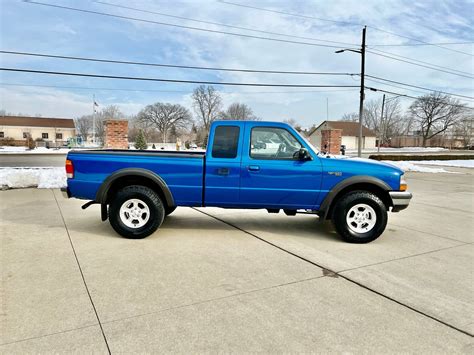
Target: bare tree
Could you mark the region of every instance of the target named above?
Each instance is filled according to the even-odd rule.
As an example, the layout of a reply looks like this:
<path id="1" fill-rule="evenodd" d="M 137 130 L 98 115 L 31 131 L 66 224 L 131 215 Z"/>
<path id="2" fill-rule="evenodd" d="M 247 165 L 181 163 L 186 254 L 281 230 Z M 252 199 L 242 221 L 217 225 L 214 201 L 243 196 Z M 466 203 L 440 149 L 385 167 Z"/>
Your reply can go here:
<path id="1" fill-rule="evenodd" d="M 217 118 L 222 106 L 222 100 L 219 92 L 215 90 L 213 86 L 209 86 L 201 85 L 194 90 L 192 97 L 194 110 L 206 131 L 209 132 L 210 124 Z"/>
<path id="2" fill-rule="evenodd" d="M 382 111 L 382 100 L 371 100 L 366 103 L 364 110 L 364 125 L 374 131 L 381 143 L 387 143 L 391 137 L 399 135 L 403 127 L 400 102 L 398 98 L 388 98 L 385 102 L 383 112 Z"/>
<path id="3" fill-rule="evenodd" d="M 163 142 L 166 143 L 168 137 L 168 133 L 173 126 L 175 130 L 188 127 L 187 126 L 192 120 L 191 114 L 188 109 L 178 104 L 162 103 L 160 102 L 147 106 L 137 114 L 137 119 L 143 123 L 154 126 L 161 133 Z"/>
<path id="4" fill-rule="evenodd" d="M 347 113 L 343 114 L 342 119 L 341 117 L 340 121 L 357 122 L 358 122 L 359 118 L 359 117 L 358 113 L 354 112 L 350 113 Z"/>
<path id="5" fill-rule="evenodd" d="M 293 127 L 299 132 L 302 132 L 303 130 L 301 126 L 296 120 L 292 118 L 288 118 L 290 119 L 285 119 L 283 122 L 288 124 Z"/>
<path id="6" fill-rule="evenodd" d="M 464 148 L 472 147 L 473 143 L 473 134 L 474 116 L 466 114 L 466 116 L 459 120 L 457 124 L 454 127 L 453 133 L 453 137 L 461 140 Z"/>
<path id="7" fill-rule="evenodd" d="M 92 123 L 92 115 L 85 115 L 75 119 L 75 124 L 76 130 L 79 136 L 81 136 L 83 140 L 87 141 L 89 134 L 91 133 L 93 121 Z"/>
<path id="8" fill-rule="evenodd" d="M 252 109 L 248 105 L 241 103 L 233 103 L 224 111 L 219 114 L 219 118 L 225 120 L 232 120 L 251 121 L 255 121 L 260 119 L 255 116 Z"/>
<path id="9" fill-rule="evenodd" d="M 438 92 L 435 92 L 430 94 L 420 97 L 409 106 L 409 112 L 419 127 L 422 137 L 422 146 L 425 147 L 428 140 L 444 132 L 449 128 L 454 126 L 462 116 L 466 109 L 465 105 L 460 104 L 459 100 L 451 98 L 449 95 L 445 95 Z"/>

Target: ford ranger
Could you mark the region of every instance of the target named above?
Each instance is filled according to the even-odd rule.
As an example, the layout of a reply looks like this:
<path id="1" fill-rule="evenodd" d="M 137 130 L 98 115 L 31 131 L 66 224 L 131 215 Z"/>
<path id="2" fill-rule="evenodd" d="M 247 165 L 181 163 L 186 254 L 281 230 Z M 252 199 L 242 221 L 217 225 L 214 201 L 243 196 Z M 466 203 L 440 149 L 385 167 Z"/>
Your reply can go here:
<path id="1" fill-rule="evenodd" d="M 215 207 L 245 209 L 265 209 L 272 214 L 282 211 L 290 217 L 298 213 L 318 214 L 320 221 L 331 219 L 339 235 L 346 241 L 356 243 L 366 243 L 374 240 L 382 234 L 387 224 L 387 211 L 397 212 L 407 207 L 412 195 L 408 192 L 402 171 L 395 166 L 366 159 L 352 158 L 343 159 L 323 155 L 292 127 L 280 122 L 246 121 L 215 121 L 211 126 L 206 152 L 192 151 L 104 150 L 70 151 L 66 161 L 67 185 L 62 192 L 68 197 L 90 200 L 83 209 L 94 203 L 101 204 L 101 220 L 109 219 L 111 225 L 116 232 L 126 238 L 144 238 L 157 230 L 166 216 L 170 214 L 179 206 L 200 207 Z"/>

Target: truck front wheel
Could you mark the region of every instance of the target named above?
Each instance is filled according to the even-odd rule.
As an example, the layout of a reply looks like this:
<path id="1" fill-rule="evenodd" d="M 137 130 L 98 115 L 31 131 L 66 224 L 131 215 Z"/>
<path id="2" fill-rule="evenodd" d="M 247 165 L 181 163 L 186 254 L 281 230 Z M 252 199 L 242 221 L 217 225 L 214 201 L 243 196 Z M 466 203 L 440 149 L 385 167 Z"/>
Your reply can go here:
<path id="1" fill-rule="evenodd" d="M 165 215 L 165 209 L 161 200 L 157 193 L 148 187 L 136 185 L 132 185 L 123 188 L 117 192 L 110 204 L 109 211 L 109 221 L 114 230 L 123 237 L 133 239 L 140 239 L 148 236 L 157 230 L 162 223 Z"/>
<path id="2" fill-rule="evenodd" d="M 367 191 L 354 191 L 346 194 L 337 201 L 333 211 L 332 220 L 335 228 L 338 233 L 345 241 L 353 243 L 368 243 L 378 238 L 384 232 L 387 222 L 387 210 L 385 205 L 379 197 L 372 193 Z"/>

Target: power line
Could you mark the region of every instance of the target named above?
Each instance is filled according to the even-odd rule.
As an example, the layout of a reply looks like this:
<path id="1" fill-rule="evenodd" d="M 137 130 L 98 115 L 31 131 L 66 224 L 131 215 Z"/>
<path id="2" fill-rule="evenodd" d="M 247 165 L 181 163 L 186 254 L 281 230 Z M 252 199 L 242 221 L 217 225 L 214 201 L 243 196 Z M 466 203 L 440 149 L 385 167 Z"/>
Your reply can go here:
<path id="1" fill-rule="evenodd" d="M 449 42 L 433 43 L 425 42 L 427 43 L 422 43 L 394 44 L 373 44 L 370 46 L 375 47 L 390 47 L 419 46 L 423 46 L 450 45 L 461 45 L 474 44 L 474 42 L 472 41 L 468 41 L 464 42 Z"/>
<path id="2" fill-rule="evenodd" d="M 469 72 L 464 72 L 449 68 L 440 66 L 410 58 L 391 53 L 377 50 L 376 49 L 377 53 L 372 50 L 365 50 L 372 54 L 402 62 L 421 67 L 427 68 L 432 70 L 446 73 L 472 79 L 474 78 Z M 410 59 L 409 60 L 399 59 L 400 58 Z M 419 63 L 424 63 L 429 65 L 419 64 Z M 385 53 L 389 54 L 391 55 L 380 54 Z M 443 70 L 443 68 L 447 69 L 449 70 Z M 463 75 L 467 73 L 469 75 Z"/>
<path id="3" fill-rule="evenodd" d="M 387 83 L 379 80 L 368 78 L 366 78 L 366 80 L 384 85 L 386 86 L 399 88 L 405 90 L 407 90 L 413 92 L 424 94 L 426 94 L 426 91 L 417 90 L 405 87 L 398 85 Z"/>
<path id="4" fill-rule="evenodd" d="M 321 18 L 310 16 L 300 14 L 274 10 L 270 9 L 247 5 L 240 4 L 222 0 L 219 0 L 219 2 L 226 4 L 257 10 L 275 13 L 291 16 L 308 19 L 328 22 L 356 26 L 363 26 L 363 24 L 359 23 L 343 21 Z M 388 31 L 378 27 L 366 25 L 368 27 L 378 31 L 386 33 L 403 38 L 422 43 L 426 45 L 430 45 L 450 51 L 460 53 L 471 56 L 474 54 L 461 51 L 446 47 L 436 44 L 427 42 L 411 37 L 399 34 L 394 32 Z"/>
<path id="5" fill-rule="evenodd" d="M 175 93 L 189 93 L 189 90 L 165 90 L 147 89 L 123 88 L 95 87 L 71 86 L 47 85 L 31 84 L 9 83 L 0 82 L 0 86 L 7 86 L 30 87 L 57 88 L 64 89 L 94 90 L 101 91 L 115 91 L 138 92 L 152 92 Z M 358 89 L 336 89 L 334 90 L 308 90 L 300 91 L 302 90 L 282 91 L 241 91 L 233 92 L 223 91 L 223 93 L 232 94 L 280 94 L 317 93 L 319 92 L 324 93 L 339 92 L 358 91 Z"/>
<path id="6" fill-rule="evenodd" d="M 257 10 L 268 12 L 276 13 L 286 15 L 315 20 L 334 23 L 356 26 L 360 26 L 363 24 L 352 22 L 335 20 L 315 17 L 300 14 L 292 13 L 270 9 L 247 5 L 236 3 L 231 2 L 222 0 L 218 0 L 218 2 L 230 5 Z"/>
<path id="7" fill-rule="evenodd" d="M 104 5 L 146 13 L 151 14 L 183 20 L 212 25 L 254 32 L 273 35 L 283 36 L 291 38 L 295 38 L 299 39 L 315 41 L 338 44 L 343 45 L 353 46 L 357 46 L 358 44 L 336 41 L 329 40 L 317 38 L 297 36 L 288 34 L 268 31 L 261 30 L 253 28 L 244 27 L 226 24 L 196 19 L 192 18 L 174 15 L 148 10 L 127 6 L 100 1 L 93 0 L 93 2 Z"/>
<path id="8" fill-rule="evenodd" d="M 180 16 L 172 15 L 154 11 L 141 9 L 133 7 L 120 5 L 97 0 L 93 0 L 93 2 L 104 5 L 136 11 L 179 19 L 201 23 L 209 24 L 219 26 L 244 30 L 274 35 L 285 36 L 295 38 L 325 42 L 346 45 L 357 46 L 357 44 L 352 43 L 324 40 L 316 38 L 304 37 L 297 36 L 279 33 L 266 31 L 244 27 L 237 26 L 207 21 L 199 20 L 191 18 Z M 391 53 L 380 51 L 379 52 L 415 61 L 444 69 L 450 70 L 455 72 L 459 72 L 462 74 L 466 74 L 470 75 L 470 73 L 462 72 L 454 69 L 443 67 L 429 63 L 424 62 L 414 59 L 401 56 Z M 455 75 L 464 76 L 446 71 L 442 70 L 438 71 Z M 431 69 L 436 70 L 436 69 L 425 66 L 419 65 L 419 66 Z M 417 64 L 406 61 L 405 62 L 410 64 L 417 65 Z M 384 56 L 388 58 L 395 59 L 387 56 Z M 375 55 L 377 53 L 371 52 Z M 468 78 L 474 78 L 473 76 Z"/>
<path id="9" fill-rule="evenodd" d="M 367 77 L 376 79 L 381 80 L 387 82 L 398 84 L 404 86 L 416 88 L 424 90 L 433 92 L 434 91 L 448 95 L 453 96 L 469 99 L 474 99 L 474 97 L 446 92 L 434 89 L 423 87 L 405 83 L 392 80 L 388 79 L 381 78 L 376 76 L 368 75 L 366 74 Z"/>
<path id="10" fill-rule="evenodd" d="M 412 96 L 391 91 L 380 89 L 378 88 L 368 87 L 366 88 L 372 91 L 378 91 L 386 93 L 391 94 L 397 95 L 401 97 L 413 99 L 419 99 L 419 97 Z M 461 107 L 470 110 L 474 110 L 474 107 L 470 107 L 465 105 L 460 104 L 456 104 L 444 103 L 447 105 L 457 107 Z"/>
<path id="11" fill-rule="evenodd" d="M 184 80 L 172 79 L 154 78 L 140 77 L 120 76 L 110 75 L 92 74 L 82 73 L 66 72 L 50 71 L 14 68 L 8 68 L 0 67 L 1 71 L 31 73 L 53 75 L 87 77 L 111 79 L 147 81 L 167 82 L 178 83 L 184 83 L 201 84 L 214 85 L 237 86 L 271 87 L 290 87 L 313 88 L 317 87 L 332 88 L 330 87 L 339 88 L 353 88 L 359 86 L 353 85 L 330 85 L 308 84 L 281 84 L 259 83 L 249 83 L 227 82 L 204 81 L 198 80 Z"/>
<path id="12" fill-rule="evenodd" d="M 459 53 L 464 54 L 469 56 L 473 56 L 473 54 L 467 52 L 461 51 L 447 47 L 442 46 L 440 45 L 434 44 L 427 42 L 411 37 L 399 34 L 376 27 L 372 26 L 367 26 L 375 30 L 396 36 L 414 41 L 425 44 L 428 44 L 438 48 L 444 49 L 450 51 Z"/>
<path id="13" fill-rule="evenodd" d="M 161 67 L 187 69 L 204 70 L 216 71 L 239 72 L 254 73 L 277 74 L 315 75 L 358 75 L 355 73 L 325 72 L 292 71 L 265 70 L 247 69 L 225 68 L 178 65 L 155 63 L 131 61 L 116 60 L 85 57 L 67 56 L 38 53 L 11 51 L 0 50 L 0 53 L 5 54 L 9 54 L 27 56 L 44 57 L 48 58 L 72 60 L 119 64 L 147 66 Z"/>
<path id="14" fill-rule="evenodd" d="M 247 38 L 271 41 L 285 43 L 331 48 L 339 48 L 341 47 L 327 44 L 320 44 L 308 42 L 304 42 L 281 39 L 266 37 L 238 33 L 215 30 L 201 28 L 181 25 L 167 23 L 126 16 L 118 15 L 102 12 L 71 7 L 45 3 L 27 0 L 23 0 L 25 3 L 39 5 L 61 9 L 104 16 L 123 19 L 147 23 L 179 28 L 198 31 L 228 35 Z"/>

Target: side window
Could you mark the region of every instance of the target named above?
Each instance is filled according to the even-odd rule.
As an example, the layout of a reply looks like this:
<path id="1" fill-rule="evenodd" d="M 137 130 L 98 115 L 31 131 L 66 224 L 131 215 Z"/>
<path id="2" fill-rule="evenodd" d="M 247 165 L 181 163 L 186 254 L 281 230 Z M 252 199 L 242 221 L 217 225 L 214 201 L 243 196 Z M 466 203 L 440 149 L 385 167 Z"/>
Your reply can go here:
<path id="1" fill-rule="evenodd" d="M 212 150 L 212 158 L 236 158 L 237 156 L 238 143 L 239 139 L 240 128 L 236 126 L 218 126 L 215 130 L 213 145 Z"/>
<path id="2" fill-rule="evenodd" d="M 265 159 L 284 160 L 293 159 L 295 154 L 302 146 L 294 136 L 290 132 L 285 129 L 272 127 L 254 127 L 251 132 L 251 136 L 250 157 L 256 159 Z"/>

